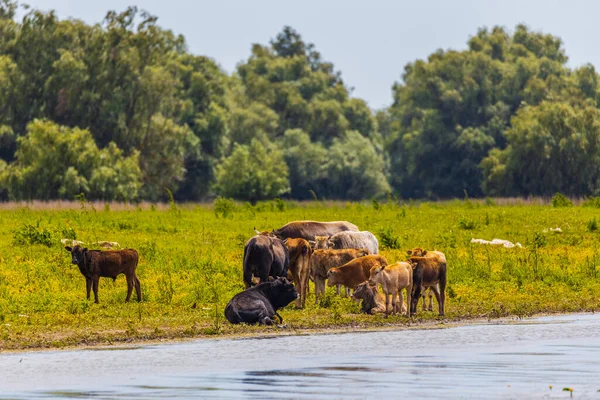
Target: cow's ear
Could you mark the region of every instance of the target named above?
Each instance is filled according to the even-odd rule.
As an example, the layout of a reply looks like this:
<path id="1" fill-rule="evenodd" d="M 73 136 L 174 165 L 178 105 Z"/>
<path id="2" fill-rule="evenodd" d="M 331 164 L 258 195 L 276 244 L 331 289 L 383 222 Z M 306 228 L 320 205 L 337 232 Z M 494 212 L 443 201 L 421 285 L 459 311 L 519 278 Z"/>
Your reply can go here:
<path id="1" fill-rule="evenodd" d="M 382 265 L 379 270 L 382 271 L 386 268 L 384 267 L 386 266 Z"/>
<path id="2" fill-rule="evenodd" d="M 423 250 L 422 252 L 422 256 L 425 256 L 427 253 L 427 251 Z"/>
<path id="3" fill-rule="evenodd" d="M 409 256 L 412 255 L 412 250 L 408 250 L 407 253 Z"/>
<path id="4" fill-rule="evenodd" d="M 68 252 L 72 252 L 72 248 L 68 246 L 65 247 L 65 248 Z"/>
<path id="5" fill-rule="evenodd" d="M 84 253 L 88 251 L 88 248 L 83 248 L 82 252 L 84 252 Z"/>
<path id="6" fill-rule="evenodd" d="M 316 245 L 316 241 L 315 240 L 311 240 L 309 241 L 308 241 L 311 247 L 314 247 Z"/>

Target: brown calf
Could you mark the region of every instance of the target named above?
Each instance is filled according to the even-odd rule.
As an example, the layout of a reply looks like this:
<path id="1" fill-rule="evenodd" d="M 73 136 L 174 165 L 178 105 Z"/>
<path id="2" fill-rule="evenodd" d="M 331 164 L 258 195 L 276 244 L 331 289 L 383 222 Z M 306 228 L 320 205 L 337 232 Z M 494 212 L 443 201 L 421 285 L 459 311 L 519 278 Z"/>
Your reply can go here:
<path id="1" fill-rule="evenodd" d="M 310 269 L 310 260 L 313 250 L 308 241 L 300 238 L 292 238 L 284 240 L 284 244 L 288 247 L 290 261 L 288 273 L 292 279 L 299 294 L 298 298 L 296 300 L 296 308 L 304 308 L 307 293 Z"/>
<path id="2" fill-rule="evenodd" d="M 369 254 L 368 250 L 364 249 L 352 249 L 332 250 L 329 249 L 325 250 L 315 250 L 312 255 L 310 261 L 310 274 L 315 284 L 316 303 L 318 304 L 319 296 L 325 293 L 325 282 L 329 269 L 343 265 L 353 259 L 364 256 Z"/>
<path id="3" fill-rule="evenodd" d="M 93 288 L 95 303 L 98 303 L 98 285 L 100 277 L 107 277 L 116 280 L 116 277 L 122 273 L 125 274 L 127 281 L 127 291 L 126 302 L 130 301 L 131 293 L 135 286 L 138 301 L 142 300 L 141 288 L 139 280 L 136 275 L 136 270 L 138 262 L 138 254 L 136 250 L 132 249 L 126 249 L 114 251 L 109 251 L 89 250 L 78 245 L 72 248 L 68 246 L 64 248 L 71 253 L 72 259 L 72 263 L 78 265 L 80 271 L 86 280 L 87 299 L 90 300 L 90 290 Z"/>
<path id="4" fill-rule="evenodd" d="M 328 286 L 338 285 L 340 284 L 354 290 L 361 283 L 369 279 L 371 268 L 376 265 L 380 266 L 384 266 L 388 265 L 387 261 L 383 256 L 377 255 L 368 255 L 351 260 L 342 266 L 330 269 L 327 274 L 328 282 Z"/>
<path id="5" fill-rule="evenodd" d="M 411 300 L 413 285 L 413 275 L 412 264 L 405 262 L 400 262 L 386 266 L 375 265 L 371 268 L 369 282 L 372 285 L 381 284 L 386 297 L 386 317 L 389 315 L 390 295 L 392 296 L 392 312 L 396 315 L 396 297 L 399 296 L 399 309 L 403 309 L 403 301 L 402 290 L 406 288 L 407 294 L 407 304 L 411 305 Z M 413 315 L 408 310 L 406 316 Z"/>
<path id="6" fill-rule="evenodd" d="M 415 287 L 415 295 L 413 298 L 413 305 L 411 305 L 411 313 L 415 312 L 420 295 L 421 288 L 425 289 L 429 288 L 434 294 L 438 303 L 440 316 L 445 315 L 445 289 L 447 281 L 447 267 L 446 258 L 443 253 L 436 251 L 426 251 L 421 249 L 420 256 L 415 256 L 414 250 L 409 260 L 412 264 L 414 269 L 413 278 L 415 285 L 419 284 L 419 288 Z M 432 309 L 432 301 L 430 305 Z"/>

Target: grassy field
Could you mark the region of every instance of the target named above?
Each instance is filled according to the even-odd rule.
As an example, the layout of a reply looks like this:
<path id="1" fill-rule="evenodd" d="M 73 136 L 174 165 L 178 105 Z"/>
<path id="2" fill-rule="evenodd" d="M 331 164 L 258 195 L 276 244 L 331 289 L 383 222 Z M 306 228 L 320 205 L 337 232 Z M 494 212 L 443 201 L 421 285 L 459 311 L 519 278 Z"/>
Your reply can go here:
<path id="1" fill-rule="evenodd" d="M 600 235 L 596 221 L 600 214 L 598 208 L 582 207 L 554 208 L 550 205 L 512 204 L 499 206 L 491 202 L 474 203 L 462 201 L 417 204 L 327 203 L 316 202 L 301 204 L 273 201 L 253 206 L 225 202 L 215 206 L 122 206 L 81 203 L 53 210 L 42 207 L 1 207 L 0 212 L 0 350 L 58 347 L 87 344 L 103 344 L 128 341 L 240 334 L 258 334 L 329 328 L 352 328 L 414 324 L 438 319 L 437 313 L 419 311 L 415 318 L 360 315 L 357 303 L 334 295 L 331 287 L 320 305 L 315 305 L 312 288 L 306 310 L 296 310 L 291 306 L 282 312 L 288 328 L 232 326 L 223 317 L 224 306 L 234 294 L 242 290 L 242 252 L 245 241 L 253 235 L 253 229 L 266 230 L 278 227 L 292 220 L 347 220 L 378 235 L 383 254 L 391 262 L 404 259 L 406 250 L 417 246 L 443 251 L 448 258 L 447 321 L 484 317 L 528 316 L 537 313 L 594 310 L 600 308 L 600 288 L 598 273 Z M 116 280 L 100 279 L 99 304 L 85 300 L 85 281 L 59 241 L 65 237 L 86 241 L 109 240 L 139 250 L 141 258 L 138 272 L 145 301 L 125 304 L 126 285 L 124 275 Z M 499 238 L 522 243 L 523 248 L 495 247 L 469 243 L 472 237 L 487 239 Z M 547 231 L 560 226 L 562 233 Z"/>

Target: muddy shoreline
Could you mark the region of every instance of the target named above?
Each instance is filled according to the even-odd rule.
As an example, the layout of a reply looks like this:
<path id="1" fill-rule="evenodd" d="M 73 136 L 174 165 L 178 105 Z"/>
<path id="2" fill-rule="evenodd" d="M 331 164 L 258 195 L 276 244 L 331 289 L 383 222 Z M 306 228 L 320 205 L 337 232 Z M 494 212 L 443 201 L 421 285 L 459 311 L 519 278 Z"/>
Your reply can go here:
<path id="1" fill-rule="evenodd" d="M 362 333 L 394 331 L 417 330 L 448 329 L 471 325 L 493 325 L 517 323 L 521 324 L 525 321 L 541 317 L 586 314 L 594 314 L 593 310 L 567 313 L 541 313 L 530 315 L 526 317 L 514 316 L 496 317 L 492 318 L 484 316 L 476 317 L 465 317 L 418 321 L 408 321 L 401 323 L 393 323 L 381 325 L 359 324 L 355 325 L 308 328 L 296 328 L 288 325 L 283 327 L 265 328 L 257 331 L 211 334 L 205 334 L 189 335 L 182 331 L 165 332 L 164 337 L 147 339 L 143 337 L 125 338 L 116 337 L 112 339 L 94 341 L 82 340 L 77 344 L 61 346 L 47 346 L 43 345 L 18 348 L 3 348 L 0 344 L 0 354 L 13 354 L 62 351 L 85 350 L 112 350 L 129 349 L 157 345 L 184 343 L 201 340 L 235 340 L 268 339 L 290 336 L 340 335 L 347 333 Z"/>

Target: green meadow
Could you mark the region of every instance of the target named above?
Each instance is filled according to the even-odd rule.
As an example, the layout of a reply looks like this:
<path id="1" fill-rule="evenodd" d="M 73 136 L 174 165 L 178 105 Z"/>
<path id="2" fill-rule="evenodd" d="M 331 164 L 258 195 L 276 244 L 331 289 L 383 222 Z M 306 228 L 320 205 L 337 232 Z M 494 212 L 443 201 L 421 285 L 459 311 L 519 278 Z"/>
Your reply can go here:
<path id="1" fill-rule="evenodd" d="M 441 323 L 479 318 L 524 317 L 539 313 L 553 313 L 598 310 L 600 306 L 599 262 L 599 208 L 582 205 L 563 207 L 531 202 L 457 201 L 434 203 L 339 203 L 317 202 L 300 203 L 277 201 L 260 203 L 255 206 L 219 200 L 213 205 L 122 205 L 79 202 L 66 205 L 7 205 L 0 209 L 0 351 L 195 337 L 216 337 L 224 335 L 254 335 L 401 326 L 437 321 Z M 242 290 L 242 255 L 244 243 L 255 233 L 253 229 L 270 230 L 291 221 L 308 219 L 325 221 L 348 220 L 379 237 L 381 253 L 391 262 L 405 259 L 406 250 L 417 246 L 445 252 L 448 262 L 447 316 L 440 320 L 435 312 L 422 312 L 420 303 L 415 318 L 360 315 L 359 305 L 349 299 L 336 296 L 332 287 L 319 305 L 314 303 L 313 286 L 305 310 L 295 310 L 292 304 L 282 312 L 287 327 L 233 326 L 224 319 L 223 309 L 232 296 Z M 144 301 L 125 304 L 126 284 L 123 274 L 116 280 L 101 278 L 99 292 L 100 305 L 85 299 L 85 281 L 60 241 L 63 237 L 89 242 L 108 240 L 140 251 L 139 275 Z M 498 238 L 521 243 L 522 247 L 507 248 L 470 243 L 472 238 L 492 239 Z M 549 231 L 558 227 L 562 232 Z"/>

